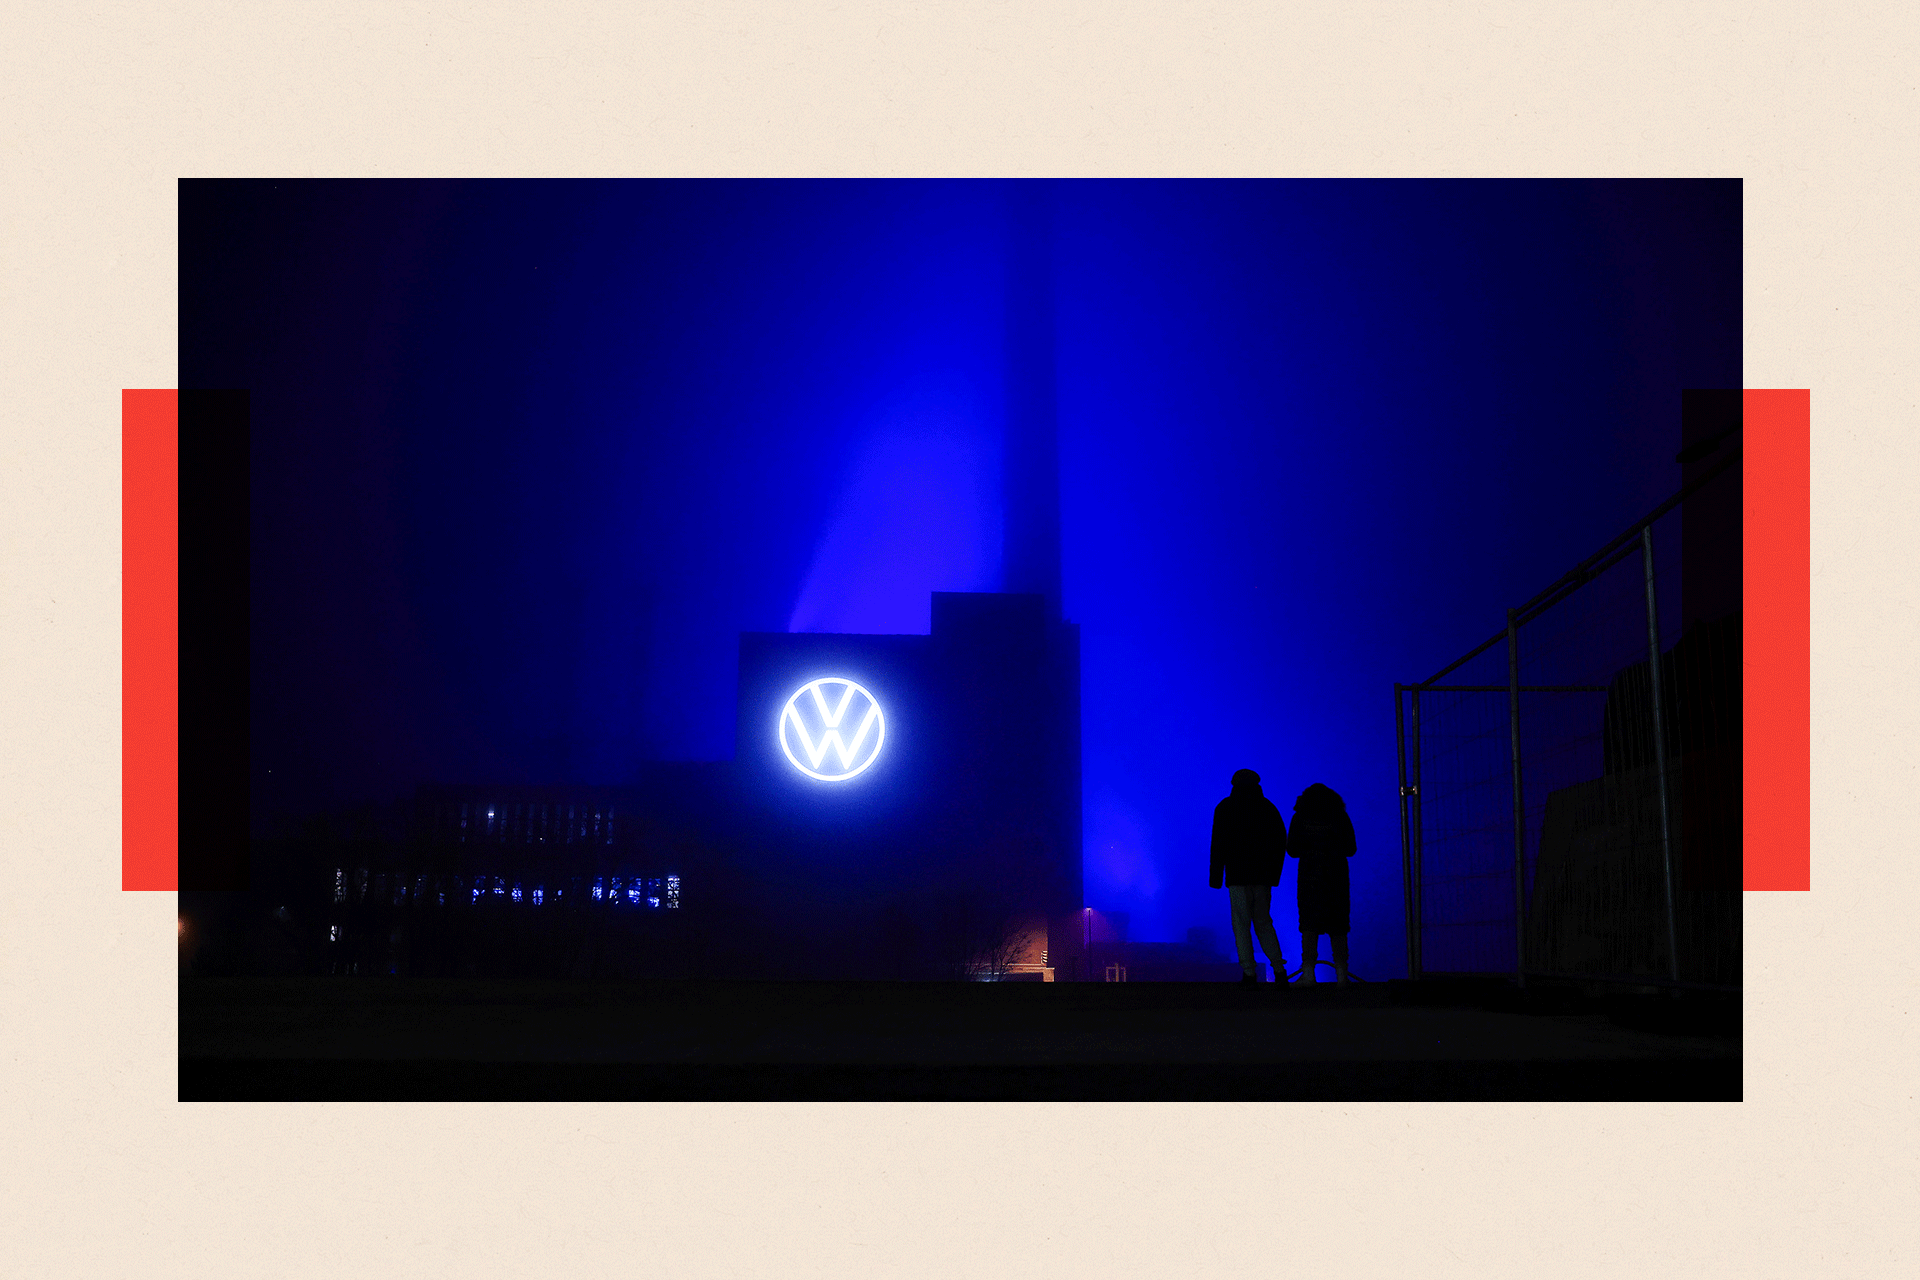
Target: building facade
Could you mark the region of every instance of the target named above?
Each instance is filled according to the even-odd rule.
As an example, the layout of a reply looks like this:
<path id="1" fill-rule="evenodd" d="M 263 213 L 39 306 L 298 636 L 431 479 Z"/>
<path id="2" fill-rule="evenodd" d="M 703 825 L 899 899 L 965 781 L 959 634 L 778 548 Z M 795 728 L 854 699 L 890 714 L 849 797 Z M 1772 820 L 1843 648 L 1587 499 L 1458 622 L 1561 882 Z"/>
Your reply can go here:
<path id="1" fill-rule="evenodd" d="M 1077 980 L 1089 976 L 1082 914 L 1078 633 L 1039 594 L 935 593 L 930 635 L 751 633 L 740 636 L 736 755 L 732 761 L 646 764 L 625 788 L 432 786 L 419 789 L 404 840 L 337 841 L 307 854 L 326 884 L 324 966 L 333 972 L 895 979 Z"/>

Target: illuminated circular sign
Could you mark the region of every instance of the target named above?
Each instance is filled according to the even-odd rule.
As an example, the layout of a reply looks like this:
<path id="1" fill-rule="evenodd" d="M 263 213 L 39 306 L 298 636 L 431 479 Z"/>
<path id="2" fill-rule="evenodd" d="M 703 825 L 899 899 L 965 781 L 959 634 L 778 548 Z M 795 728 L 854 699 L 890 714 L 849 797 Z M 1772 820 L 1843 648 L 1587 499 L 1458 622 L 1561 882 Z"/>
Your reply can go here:
<path id="1" fill-rule="evenodd" d="M 788 699 L 780 717 L 777 732 L 782 751 L 797 770 L 813 778 L 834 783 L 851 779 L 869 768 L 879 756 L 886 730 L 881 708 L 871 693 L 854 681 L 839 677 L 824 677 L 805 684 Z"/>

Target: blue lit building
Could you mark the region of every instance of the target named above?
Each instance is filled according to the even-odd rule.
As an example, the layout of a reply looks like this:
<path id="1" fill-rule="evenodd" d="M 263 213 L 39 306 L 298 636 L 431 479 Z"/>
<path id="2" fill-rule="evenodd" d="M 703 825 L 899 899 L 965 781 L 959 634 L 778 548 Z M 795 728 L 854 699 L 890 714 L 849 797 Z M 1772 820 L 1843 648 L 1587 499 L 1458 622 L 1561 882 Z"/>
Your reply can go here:
<path id="1" fill-rule="evenodd" d="M 328 967 L 336 971 L 917 979 L 1070 980 L 1084 978 L 1078 628 L 1057 618 L 1039 593 L 934 593 L 930 635 L 748 633 L 739 638 L 738 752 L 734 761 L 648 764 L 627 788 L 429 787 L 420 789 L 406 841 L 346 843 L 329 868 Z"/>
<path id="2" fill-rule="evenodd" d="M 736 771 L 740 847 L 751 850 L 788 970 L 819 975 L 1068 979 L 1083 976 L 1079 635 L 1038 593 L 933 593 L 929 635 L 751 633 L 741 636 Z"/>
<path id="3" fill-rule="evenodd" d="M 640 814 L 648 788 L 421 787 L 404 834 L 367 832 L 290 851 L 312 879 L 324 880 L 326 930 L 321 965 L 327 972 L 453 976 L 580 976 L 686 972 L 694 959 L 679 921 L 684 901 L 683 860 L 698 863 L 697 845 Z"/>

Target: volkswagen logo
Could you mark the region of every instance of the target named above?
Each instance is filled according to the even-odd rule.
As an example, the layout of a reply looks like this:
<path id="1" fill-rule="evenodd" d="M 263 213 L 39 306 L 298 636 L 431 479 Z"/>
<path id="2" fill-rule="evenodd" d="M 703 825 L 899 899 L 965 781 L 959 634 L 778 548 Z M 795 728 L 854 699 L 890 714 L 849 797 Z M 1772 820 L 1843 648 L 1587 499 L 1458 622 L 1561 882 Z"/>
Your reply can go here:
<path id="1" fill-rule="evenodd" d="M 777 732 L 783 752 L 796 769 L 813 778 L 834 783 L 851 779 L 871 766 L 880 753 L 885 731 L 882 710 L 870 691 L 853 681 L 839 677 L 825 677 L 809 682 L 793 693 L 782 711 Z"/>

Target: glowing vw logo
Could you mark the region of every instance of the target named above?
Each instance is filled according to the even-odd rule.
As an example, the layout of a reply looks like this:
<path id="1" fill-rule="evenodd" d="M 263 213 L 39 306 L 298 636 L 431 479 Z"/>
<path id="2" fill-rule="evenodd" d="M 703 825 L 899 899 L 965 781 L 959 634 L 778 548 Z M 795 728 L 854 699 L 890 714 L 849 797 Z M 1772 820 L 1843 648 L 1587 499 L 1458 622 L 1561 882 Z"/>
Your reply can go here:
<path id="1" fill-rule="evenodd" d="M 883 712 L 870 692 L 853 681 L 835 676 L 810 681 L 790 696 L 781 715 L 777 732 L 783 752 L 794 767 L 812 778 L 833 782 L 848 780 L 870 767 L 880 752 L 885 732 Z"/>

